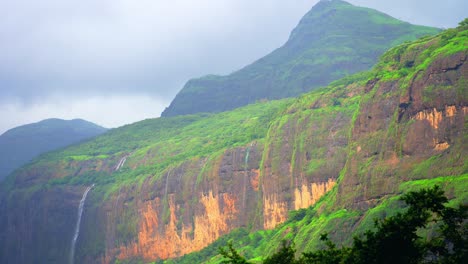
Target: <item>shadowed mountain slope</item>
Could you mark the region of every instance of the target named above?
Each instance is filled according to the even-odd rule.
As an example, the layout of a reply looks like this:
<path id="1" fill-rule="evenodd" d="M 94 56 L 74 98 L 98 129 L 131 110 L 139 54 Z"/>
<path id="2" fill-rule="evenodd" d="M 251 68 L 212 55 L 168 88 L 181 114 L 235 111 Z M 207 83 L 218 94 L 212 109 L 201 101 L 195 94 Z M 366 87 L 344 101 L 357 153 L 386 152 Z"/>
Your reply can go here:
<path id="1" fill-rule="evenodd" d="M 48 119 L 36 123 L 20 126 L 9 130 L 0 136 L 0 182 L 5 177 L 16 169 L 30 161 L 35 157 L 43 153 L 70 145 L 98 135 L 104 133 L 107 129 L 87 121 L 78 119 L 68 121 L 57 119 Z"/>

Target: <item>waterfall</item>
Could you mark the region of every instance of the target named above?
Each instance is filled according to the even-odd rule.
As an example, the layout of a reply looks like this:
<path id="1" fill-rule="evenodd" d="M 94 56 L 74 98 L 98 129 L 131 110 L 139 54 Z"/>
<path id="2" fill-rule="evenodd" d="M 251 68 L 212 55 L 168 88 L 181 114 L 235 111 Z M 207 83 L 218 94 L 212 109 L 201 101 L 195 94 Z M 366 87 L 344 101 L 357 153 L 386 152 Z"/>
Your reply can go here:
<path id="1" fill-rule="evenodd" d="M 127 156 L 124 156 L 119 162 L 115 169 L 115 171 L 117 171 L 121 169 L 125 163 L 127 158 Z"/>
<path id="2" fill-rule="evenodd" d="M 248 166 L 248 162 L 250 153 L 250 147 L 247 147 L 246 152 L 244 163 L 245 168 L 249 167 Z"/>
<path id="3" fill-rule="evenodd" d="M 80 226 L 83 210 L 85 201 L 88 193 L 94 186 L 94 183 L 92 186 L 88 187 L 87 188 L 83 194 L 83 195 L 78 208 L 78 214 L 77 221 L 74 234 L 71 245 L 70 260 L 70 262 L 68 263 L 73 264 L 74 262 L 74 256 L 77 239 L 79 235 L 80 230 Z"/>

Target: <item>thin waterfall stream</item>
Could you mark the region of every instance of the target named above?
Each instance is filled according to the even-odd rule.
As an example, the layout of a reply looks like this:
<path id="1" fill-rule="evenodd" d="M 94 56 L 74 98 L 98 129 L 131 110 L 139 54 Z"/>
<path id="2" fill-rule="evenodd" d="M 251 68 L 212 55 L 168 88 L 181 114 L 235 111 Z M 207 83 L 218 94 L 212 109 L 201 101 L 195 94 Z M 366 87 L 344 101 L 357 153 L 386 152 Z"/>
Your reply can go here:
<path id="1" fill-rule="evenodd" d="M 68 263 L 73 264 L 74 262 L 74 258 L 76 243 L 79 235 L 80 229 L 81 220 L 85 202 L 88 193 L 94 186 L 94 184 L 87 188 L 83 194 L 83 195 L 78 208 L 78 214 L 77 221 L 74 234 L 71 245 L 70 258 L 70 262 Z"/>
<path id="2" fill-rule="evenodd" d="M 123 156 L 125 157 L 121 158 L 115 169 L 115 171 L 118 171 L 122 168 L 126 161 L 127 157 L 128 156 Z"/>

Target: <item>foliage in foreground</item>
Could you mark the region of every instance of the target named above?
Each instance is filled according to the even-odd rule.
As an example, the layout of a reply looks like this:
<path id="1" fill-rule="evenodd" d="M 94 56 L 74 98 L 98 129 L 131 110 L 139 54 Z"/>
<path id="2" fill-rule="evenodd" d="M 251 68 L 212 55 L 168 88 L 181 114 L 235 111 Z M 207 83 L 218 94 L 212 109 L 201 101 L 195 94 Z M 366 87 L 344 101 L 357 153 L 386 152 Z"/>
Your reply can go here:
<path id="1" fill-rule="evenodd" d="M 348 263 L 437 263 L 468 263 L 468 232 L 467 217 L 468 207 L 463 205 L 456 209 L 444 205 L 448 200 L 439 186 L 414 192 L 409 192 L 401 198 L 409 206 L 406 211 L 385 219 L 375 221 L 375 230 L 369 230 L 361 237 L 355 237 L 351 246 L 338 248 L 324 233 L 320 238 L 325 244 L 326 248 L 318 251 L 304 253 L 297 259 L 294 245 L 284 242 L 279 251 L 263 260 L 264 264 L 282 263 L 289 264 L 325 263 L 329 264 Z M 245 264 L 250 263 L 234 249 L 230 242 L 226 248 L 220 248 L 219 252 L 225 259 L 222 264 Z M 438 230 L 433 234 L 424 228 L 433 227 Z M 426 234 L 425 238 L 420 234 Z"/>

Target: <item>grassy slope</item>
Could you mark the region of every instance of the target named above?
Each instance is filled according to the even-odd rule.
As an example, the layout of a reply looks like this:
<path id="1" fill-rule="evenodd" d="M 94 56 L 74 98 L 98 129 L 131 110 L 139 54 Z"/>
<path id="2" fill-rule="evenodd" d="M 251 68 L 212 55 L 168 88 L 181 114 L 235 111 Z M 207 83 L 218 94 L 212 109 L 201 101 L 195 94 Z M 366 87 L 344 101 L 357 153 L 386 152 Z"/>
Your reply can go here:
<path id="1" fill-rule="evenodd" d="M 261 140 L 265 137 L 271 120 L 282 112 L 291 103 L 289 99 L 256 104 L 229 112 L 212 115 L 194 115 L 169 118 L 150 119 L 109 131 L 109 132 L 85 143 L 73 146 L 63 150 L 44 154 L 17 172 L 18 175 L 37 168 L 54 168 L 54 175 L 64 175 L 64 177 L 45 179 L 40 181 L 43 186 L 58 185 L 78 185 L 95 183 L 102 192 L 109 193 L 116 189 L 123 184 L 131 184 L 142 180 L 151 175 L 161 175 L 166 169 L 196 157 L 207 157 L 215 155 L 229 148 L 244 145 L 255 140 Z M 137 168 L 133 170 L 125 169 L 111 175 L 105 172 L 90 172 L 75 177 L 76 168 L 72 166 L 61 166 L 61 164 L 74 162 L 81 163 L 95 163 L 104 160 L 117 164 L 121 156 L 131 154 L 127 163 L 131 168 L 134 164 Z M 10 177 L 3 188 L 27 188 L 38 189 L 38 185 L 26 186 L 28 185 L 14 186 L 15 177 Z M 148 152 L 152 151 L 150 157 L 148 160 Z"/>
<path id="2" fill-rule="evenodd" d="M 290 38 L 286 44 L 265 57 L 242 69 L 227 76 L 209 76 L 189 81 L 162 115 L 170 116 L 200 112 L 217 112 L 224 111 L 254 102 L 261 99 L 276 99 L 295 96 L 328 84 L 349 74 L 369 69 L 375 64 L 379 56 L 389 48 L 408 40 L 413 40 L 424 35 L 432 35 L 437 33 L 439 29 L 411 25 L 374 10 L 355 6 L 339 0 L 328 2 L 320 2 L 307 13 L 291 34 Z"/>
<path id="3" fill-rule="evenodd" d="M 468 203 L 468 161 L 465 160 L 464 165 L 453 173 L 451 166 L 444 165 L 448 161 L 440 155 L 436 155 L 413 166 L 411 170 L 414 175 L 410 175 L 408 180 L 400 182 L 397 195 L 382 197 L 380 204 L 366 211 L 347 209 L 335 203 L 338 185 L 315 205 L 309 208 L 291 212 L 288 221 L 273 230 L 250 233 L 245 229 L 236 230 L 220 239 L 201 251 L 190 254 L 174 261 L 174 263 L 192 263 L 199 262 L 220 263 L 221 259 L 217 250 L 219 246 L 225 246 L 229 240 L 233 240 L 234 245 L 243 255 L 252 260 L 261 260 L 261 256 L 266 256 L 274 253 L 284 239 L 292 240 L 301 252 L 315 249 L 324 245 L 318 240 L 320 234 L 327 232 L 341 243 L 350 243 L 352 236 L 338 232 L 344 229 L 354 229 L 355 234 L 359 234 L 372 227 L 375 218 L 392 215 L 401 210 L 402 205 L 398 198 L 403 193 L 429 187 L 437 184 L 444 188 L 447 196 L 452 198 L 450 204 Z M 343 96 L 349 85 L 362 86 L 371 80 L 378 78 L 383 81 L 397 81 L 403 90 L 418 72 L 424 71 L 436 59 L 450 56 L 459 52 L 468 52 L 468 29 L 468 28 L 449 29 L 434 37 L 428 37 L 412 42 L 405 43 L 388 51 L 372 71 L 354 75 L 336 82 L 325 88 L 302 96 L 291 105 L 287 111 L 295 114 L 302 109 L 308 109 L 311 103 L 319 98 L 346 105 L 350 103 Z M 454 95 L 461 101 L 468 102 L 468 87 L 462 84 L 444 88 L 448 94 Z M 425 90 L 425 102 L 437 99 L 438 93 L 430 88 Z M 370 99 L 365 96 L 357 96 L 353 99 L 363 102 Z M 466 156 L 466 148 L 452 150 Z M 327 106 L 320 111 L 332 111 L 337 106 Z M 345 167 L 341 173 L 340 180 L 347 174 Z M 424 175 L 435 174 L 432 178 L 424 179 Z M 414 50 L 424 51 L 414 56 Z M 366 170 L 374 170 L 379 168 L 371 167 Z M 414 66 L 408 67 L 409 60 Z M 439 168 L 444 168 L 448 176 Z M 173 263 L 171 259 L 163 263 Z M 350 149 L 350 157 L 354 154 Z M 358 108 L 355 113 L 359 112 Z"/>

